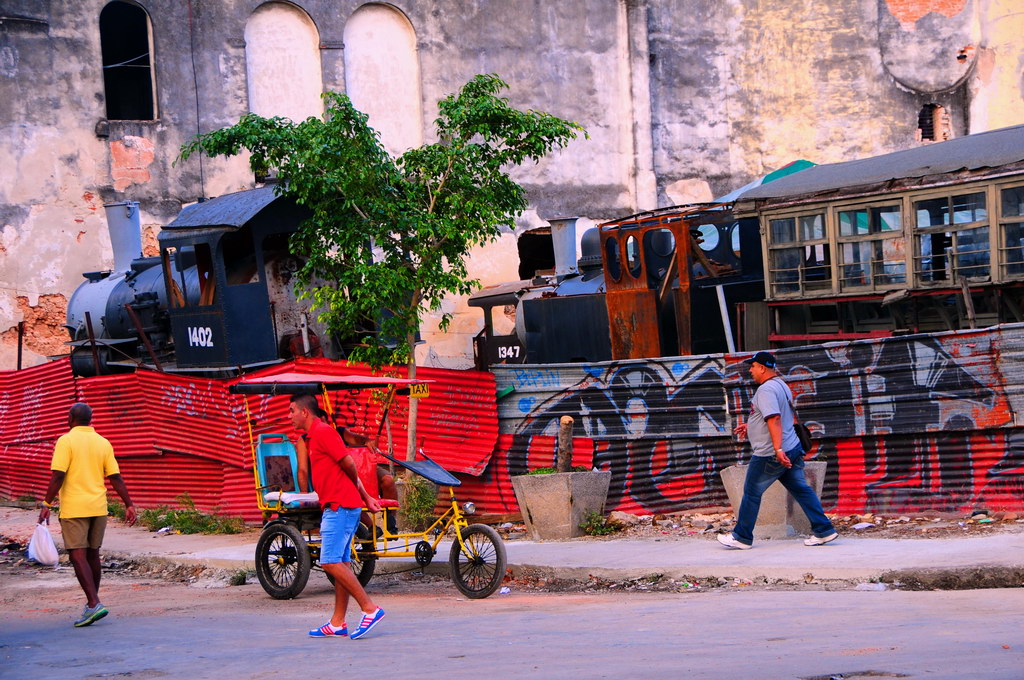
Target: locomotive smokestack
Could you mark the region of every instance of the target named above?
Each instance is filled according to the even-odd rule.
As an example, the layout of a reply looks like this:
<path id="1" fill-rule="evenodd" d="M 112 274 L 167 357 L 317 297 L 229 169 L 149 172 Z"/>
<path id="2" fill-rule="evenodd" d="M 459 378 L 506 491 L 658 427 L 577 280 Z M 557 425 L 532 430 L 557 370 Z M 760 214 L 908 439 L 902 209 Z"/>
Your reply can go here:
<path id="1" fill-rule="evenodd" d="M 142 251 L 139 206 L 138 201 L 125 201 L 104 205 L 114 258 L 114 272 L 125 272 L 129 270 L 133 259 L 140 258 Z"/>
<path id="2" fill-rule="evenodd" d="M 578 217 L 566 218 L 549 220 L 555 261 L 555 273 L 557 278 L 561 279 L 577 273 L 576 254 L 576 243 L 575 228 Z"/>

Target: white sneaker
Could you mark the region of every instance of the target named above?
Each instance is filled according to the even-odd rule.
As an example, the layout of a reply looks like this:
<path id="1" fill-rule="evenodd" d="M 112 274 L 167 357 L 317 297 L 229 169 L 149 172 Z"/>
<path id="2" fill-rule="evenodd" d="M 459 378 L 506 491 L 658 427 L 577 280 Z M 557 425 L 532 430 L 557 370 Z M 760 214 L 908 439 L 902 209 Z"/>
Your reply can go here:
<path id="1" fill-rule="evenodd" d="M 823 545 L 835 540 L 839 537 L 838 533 L 834 532 L 824 537 L 813 536 L 804 540 L 804 546 L 816 546 Z"/>
<path id="2" fill-rule="evenodd" d="M 748 550 L 752 548 L 752 546 L 741 542 L 735 538 L 733 534 L 730 532 L 728 533 L 718 534 L 717 537 L 718 542 L 729 548 L 743 550 Z"/>

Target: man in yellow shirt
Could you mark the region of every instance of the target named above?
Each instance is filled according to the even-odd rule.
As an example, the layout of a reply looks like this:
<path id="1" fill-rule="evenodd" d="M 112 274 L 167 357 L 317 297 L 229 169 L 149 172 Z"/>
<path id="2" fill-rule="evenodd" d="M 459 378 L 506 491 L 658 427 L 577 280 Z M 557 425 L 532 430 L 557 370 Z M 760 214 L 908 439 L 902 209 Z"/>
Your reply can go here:
<path id="1" fill-rule="evenodd" d="M 108 479 L 126 505 L 126 520 L 130 526 L 136 522 L 136 512 L 118 467 L 111 444 L 91 427 L 92 409 L 84 403 L 75 403 L 70 410 L 68 420 L 70 431 L 58 439 L 51 462 L 51 479 L 40 510 L 39 521 L 48 523 L 53 502 L 59 491 L 60 520 L 64 543 L 77 578 L 87 598 L 87 603 L 80 618 L 73 623 L 77 627 L 87 626 L 104 617 L 109 613 L 98 597 L 101 574 L 100 549 L 107 521 L 107 495 L 104 479 Z"/>

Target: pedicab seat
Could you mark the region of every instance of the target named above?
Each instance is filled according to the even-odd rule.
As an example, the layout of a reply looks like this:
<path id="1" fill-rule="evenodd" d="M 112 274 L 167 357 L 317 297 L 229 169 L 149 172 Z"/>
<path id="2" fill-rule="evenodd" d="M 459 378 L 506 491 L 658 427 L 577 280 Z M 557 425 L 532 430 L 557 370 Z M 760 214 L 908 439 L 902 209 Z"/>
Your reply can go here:
<path id="1" fill-rule="evenodd" d="M 257 445 L 257 461 L 260 486 L 265 502 L 277 504 L 279 502 L 286 509 L 312 509 L 320 507 L 319 498 L 316 492 L 300 493 L 296 487 L 295 481 L 298 477 L 297 453 L 294 446 L 285 434 L 260 434 Z M 375 466 L 370 455 L 357 456 L 359 476 L 369 493 L 375 496 L 379 495 Z M 378 499 L 380 506 L 387 508 L 399 508 L 398 501 L 390 499 Z"/>
<path id="2" fill-rule="evenodd" d="M 299 493 L 295 481 L 298 477 L 297 458 L 295 447 L 285 434 L 274 434 L 263 434 L 259 436 L 256 449 L 257 467 L 261 491 L 265 502 L 277 504 L 279 502 L 285 509 L 305 509 L 320 508 L 317 493 Z"/>

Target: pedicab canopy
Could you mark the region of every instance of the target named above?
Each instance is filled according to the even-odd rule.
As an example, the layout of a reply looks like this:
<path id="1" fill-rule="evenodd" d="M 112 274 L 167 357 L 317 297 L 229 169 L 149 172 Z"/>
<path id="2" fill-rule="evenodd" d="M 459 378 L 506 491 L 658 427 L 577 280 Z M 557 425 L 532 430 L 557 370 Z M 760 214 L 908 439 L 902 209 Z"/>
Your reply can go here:
<path id="1" fill-rule="evenodd" d="M 298 394 L 321 395 L 323 391 L 350 390 L 389 387 L 395 386 L 397 394 L 408 393 L 411 386 L 430 383 L 435 381 L 376 376 L 348 375 L 342 376 L 291 372 L 281 374 L 244 378 L 229 388 L 230 392 L 236 394 L 294 395 Z M 430 480 L 436 484 L 455 487 L 463 483 L 430 458 L 422 450 L 418 452 L 425 460 L 410 461 L 398 459 L 382 451 L 376 451 L 379 455 Z"/>
<path id="2" fill-rule="evenodd" d="M 244 378 L 229 388 L 229 392 L 235 394 L 257 394 L 286 395 L 305 394 L 318 395 L 325 391 L 369 389 L 395 386 L 397 394 L 408 394 L 410 386 L 431 383 L 435 381 L 381 376 L 349 375 L 340 376 L 323 374 L 289 372 L 280 374 Z"/>

